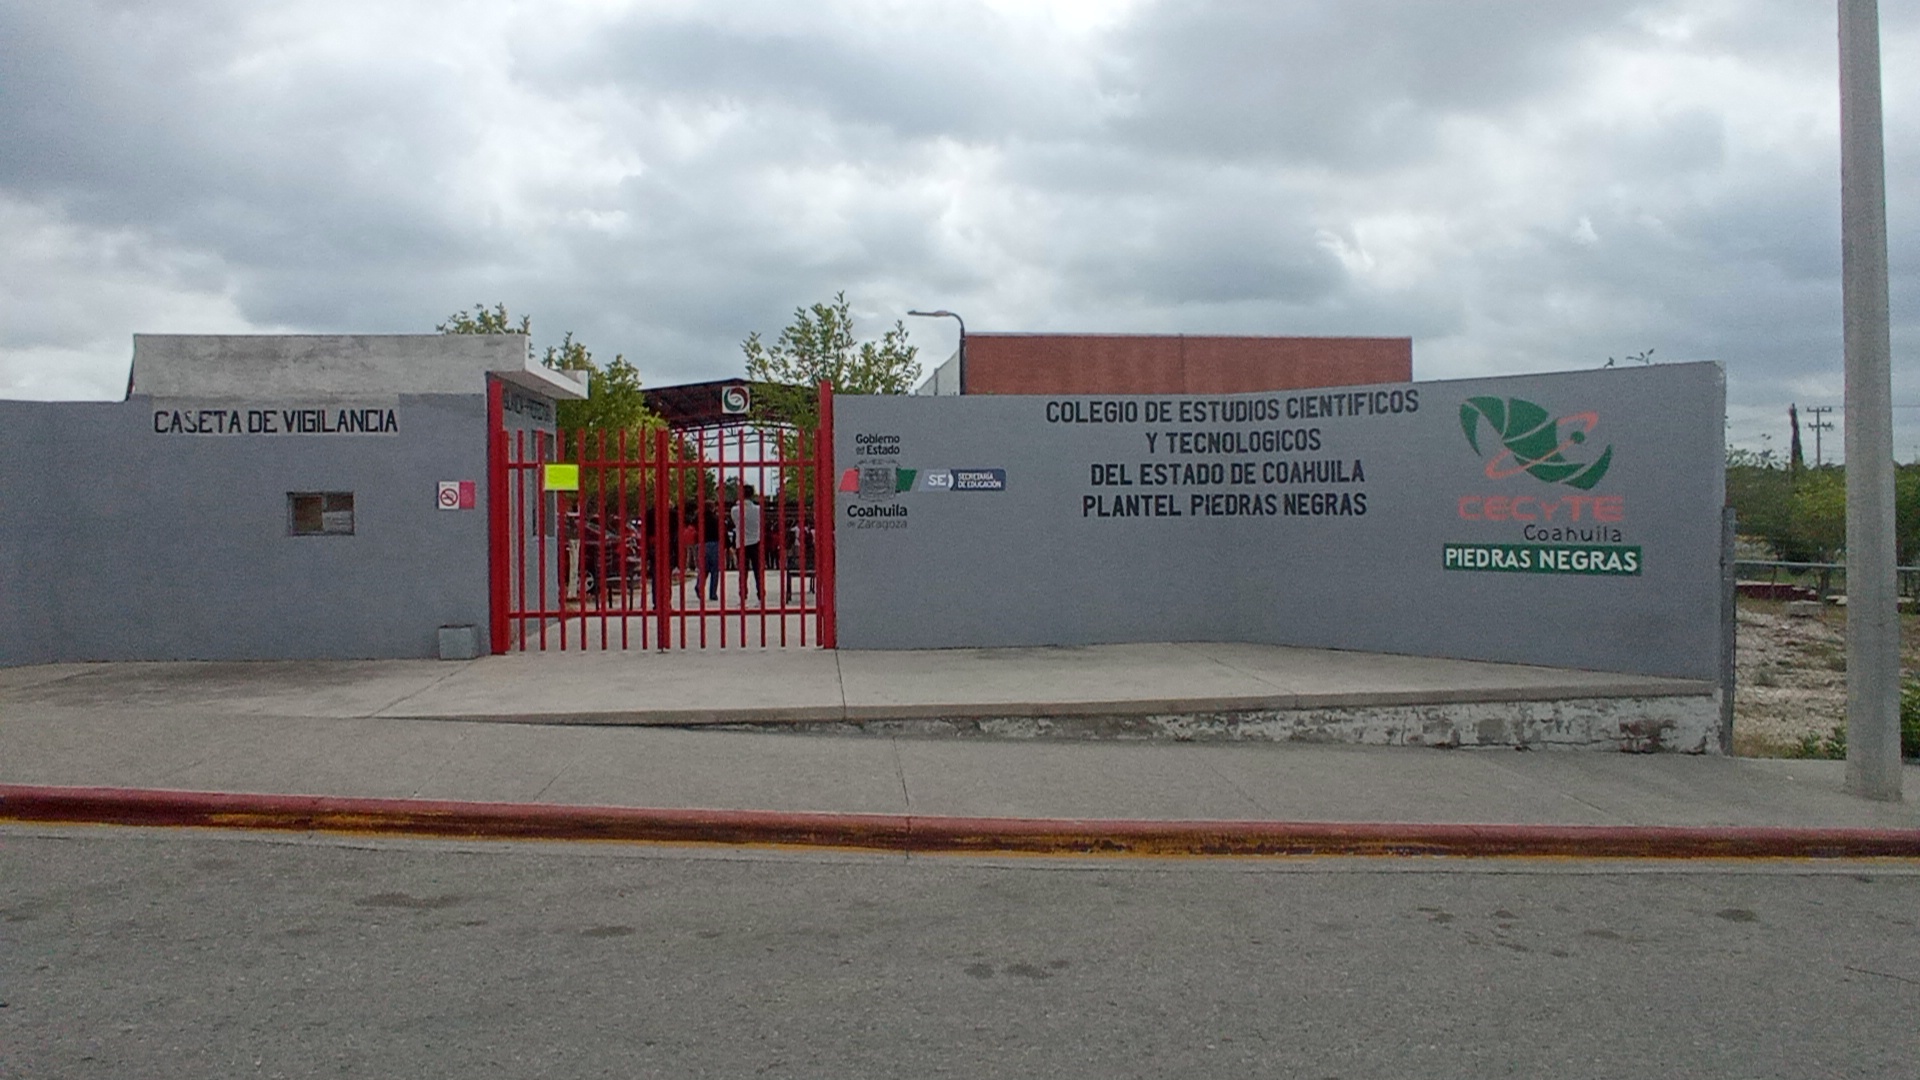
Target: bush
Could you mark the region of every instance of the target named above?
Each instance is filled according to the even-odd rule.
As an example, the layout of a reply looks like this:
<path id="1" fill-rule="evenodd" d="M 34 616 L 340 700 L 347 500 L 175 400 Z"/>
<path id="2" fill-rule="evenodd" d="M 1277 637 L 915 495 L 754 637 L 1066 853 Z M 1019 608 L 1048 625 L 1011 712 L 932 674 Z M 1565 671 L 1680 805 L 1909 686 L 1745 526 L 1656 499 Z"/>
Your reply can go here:
<path id="1" fill-rule="evenodd" d="M 1903 685 L 1900 712 L 1900 740 L 1902 756 L 1908 758 L 1920 757 L 1920 681 L 1908 681 Z"/>
<path id="2" fill-rule="evenodd" d="M 1920 681 L 1910 680 L 1903 683 L 1900 705 L 1900 745 L 1903 758 L 1920 758 Z M 1804 758 L 1845 759 L 1847 750 L 1846 725 L 1842 723 L 1833 727 L 1828 735 L 1803 735 L 1796 755 Z"/>

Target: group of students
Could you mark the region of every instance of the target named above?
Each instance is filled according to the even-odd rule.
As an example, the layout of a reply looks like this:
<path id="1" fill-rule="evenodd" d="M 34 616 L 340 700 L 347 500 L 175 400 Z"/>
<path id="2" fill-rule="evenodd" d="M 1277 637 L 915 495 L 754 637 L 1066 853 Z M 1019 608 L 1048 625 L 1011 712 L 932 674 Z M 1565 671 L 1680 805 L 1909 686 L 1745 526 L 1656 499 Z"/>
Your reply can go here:
<path id="1" fill-rule="evenodd" d="M 741 555 L 739 569 L 746 578 L 740 590 L 743 600 L 746 594 L 746 582 L 750 580 L 756 598 L 764 603 L 763 516 L 762 507 L 753 485 L 742 485 L 739 498 L 726 507 L 724 518 L 719 503 L 708 503 L 693 513 L 695 520 L 683 525 L 683 540 L 698 545 L 698 575 L 695 592 L 704 592 L 709 599 L 717 600 L 725 563 L 724 553 L 734 547 L 731 538 L 737 538 Z"/>
<path id="2" fill-rule="evenodd" d="M 744 602 L 750 581 L 754 596 L 764 604 L 764 572 L 768 566 L 805 573 L 812 566 L 813 528 L 805 512 L 791 504 L 776 502 L 771 511 L 771 521 L 754 486 L 742 484 L 735 498 L 702 499 L 670 506 L 665 517 L 665 565 L 678 571 L 697 569 L 696 590 L 710 600 L 718 600 L 725 570 L 740 570 L 739 594 Z M 655 515 L 631 519 L 628 529 L 619 529 L 599 515 L 574 511 L 567 515 L 566 534 L 578 542 L 570 557 L 580 561 L 578 571 L 563 561 L 562 578 L 572 582 L 578 572 L 583 587 L 590 590 L 625 578 L 629 583 L 644 579 L 654 545 L 660 538 Z M 657 589 L 669 579 L 655 578 Z"/>

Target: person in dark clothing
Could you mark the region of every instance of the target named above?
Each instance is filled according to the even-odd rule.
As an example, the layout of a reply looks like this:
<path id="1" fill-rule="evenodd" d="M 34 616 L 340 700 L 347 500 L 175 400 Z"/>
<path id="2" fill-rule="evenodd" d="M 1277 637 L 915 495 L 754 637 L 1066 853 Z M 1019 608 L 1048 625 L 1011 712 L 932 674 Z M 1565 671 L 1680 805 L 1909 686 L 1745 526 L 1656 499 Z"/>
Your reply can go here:
<path id="1" fill-rule="evenodd" d="M 696 594 L 704 592 L 710 600 L 718 600 L 722 565 L 722 545 L 724 534 L 724 524 L 717 505 L 709 503 L 697 509 L 700 549 L 699 575 L 696 584 Z"/>

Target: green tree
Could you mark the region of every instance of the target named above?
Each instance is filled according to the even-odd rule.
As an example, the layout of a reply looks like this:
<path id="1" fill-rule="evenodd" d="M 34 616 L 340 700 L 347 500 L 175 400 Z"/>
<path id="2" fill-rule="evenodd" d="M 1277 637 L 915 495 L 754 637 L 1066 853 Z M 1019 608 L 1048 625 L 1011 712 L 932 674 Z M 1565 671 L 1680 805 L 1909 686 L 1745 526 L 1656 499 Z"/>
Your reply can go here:
<path id="1" fill-rule="evenodd" d="M 909 392 L 918 376 L 917 348 L 909 343 L 905 325 L 898 321 L 876 341 L 857 342 L 851 312 L 843 291 L 828 302 L 795 309 L 793 320 L 770 346 L 754 331 L 742 344 L 747 378 L 754 383 L 757 418 L 810 430 L 818 426 L 817 383 L 827 381 L 838 394 L 901 394 Z"/>
<path id="2" fill-rule="evenodd" d="M 1795 539 L 1817 561 L 1835 561 L 1846 548 L 1846 480 L 1843 468 L 1829 466 L 1805 471 L 1795 485 L 1792 496 L 1792 532 Z"/>
<path id="3" fill-rule="evenodd" d="M 1743 535 L 1760 538 L 1772 549 L 1775 558 L 1791 561 L 1812 561 L 1815 555 L 1795 533 L 1793 508 L 1794 486 L 1793 474 L 1767 452 L 1755 452 L 1729 448 L 1725 482 L 1727 503 L 1735 509 L 1739 529 Z"/>
<path id="4" fill-rule="evenodd" d="M 500 334 L 515 333 L 530 336 L 531 318 L 525 315 L 515 325 L 503 304 L 496 304 L 492 310 L 477 303 L 473 312 L 459 311 L 448 317 L 447 321 L 436 326 L 436 330 L 444 334 Z"/>
<path id="5" fill-rule="evenodd" d="M 665 424 L 647 405 L 637 369 L 620 354 L 604 367 L 595 362 L 591 352 L 568 331 L 559 346 L 547 346 L 542 361 L 548 369 L 589 372 L 589 397 L 584 400 L 559 402 L 556 426 L 575 444 L 579 433 L 586 432 L 590 445 L 604 432 L 610 443 L 624 430 L 630 443 Z M 444 334 L 531 334 L 531 316 L 522 316 L 516 323 L 502 302 L 490 309 L 477 303 L 472 312 L 458 311 L 435 328 Z"/>
<path id="6" fill-rule="evenodd" d="M 548 345 L 541 360 L 546 367 L 561 371 L 589 372 L 588 399 L 558 402 L 556 418 L 562 461 L 580 458 L 583 438 L 587 459 L 609 459 L 617 456 L 623 436 L 629 456 L 639 456 L 651 441 L 651 433 L 666 425 L 647 405 L 638 370 L 620 354 L 604 366 L 596 362 L 589 349 L 568 331 L 559 345 Z M 456 312 L 435 328 L 444 334 L 531 334 L 531 317 L 522 315 L 516 322 L 501 302 L 490 309 L 477 303 L 472 312 Z M 583 497 L 614 499 L 616 487 L 604 484 L 597 470 L 583 479 Z M 692 493 L 692 485 L 704 470 L 675 470 L 676 479 L 674 497 Z M 680 439 L 669 443 L 669 459 L 679 461 L 691 460 L 692 450 Z M 628 473 L 628 498 L 635 506 L 644 495 L 638 473 Z"/>
<path id="7" fill-rule="evenodd" d="M 1728 449 L 1726 481 L 1727 503 L 1736 509 L 1741 534 L 1765 540 L 1777 559 L 1796 562 L 1836 561 L 1844 554 L 1845 542 L 1846 475 L 1843 465 L 1793 471 L 1768 453 Z M 1897 559 L 1902 566 L 1920 562 L 1920 463 L 1895 467 L 1895 507 Z"/>

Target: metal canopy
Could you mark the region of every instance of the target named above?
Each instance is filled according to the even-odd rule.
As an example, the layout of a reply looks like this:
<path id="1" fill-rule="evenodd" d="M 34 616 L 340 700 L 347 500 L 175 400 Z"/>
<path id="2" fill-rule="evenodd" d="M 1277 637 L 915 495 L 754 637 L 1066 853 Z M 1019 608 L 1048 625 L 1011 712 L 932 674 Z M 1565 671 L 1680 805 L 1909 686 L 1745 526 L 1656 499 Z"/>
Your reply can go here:
<path id="1" fill-rule="evenodd" d="M 768 422 L 751 414 L 732 414 L 721 412 L 721 394 L 724 388 L 737 386 L 754 387 L 754 383 L 742 377 L 676 385 L 642 390 L 648 407 L 672 429 L 747 426 L 768 427 Z"/>

